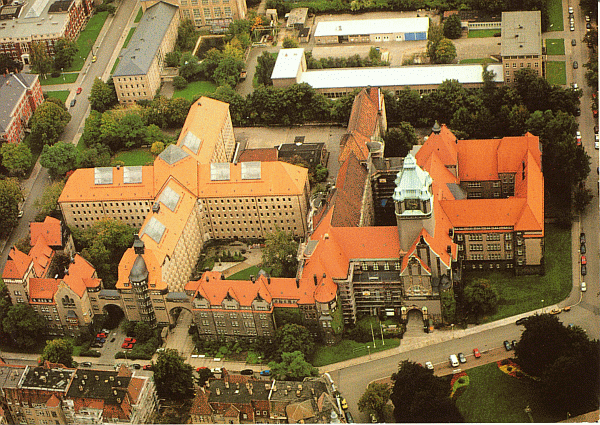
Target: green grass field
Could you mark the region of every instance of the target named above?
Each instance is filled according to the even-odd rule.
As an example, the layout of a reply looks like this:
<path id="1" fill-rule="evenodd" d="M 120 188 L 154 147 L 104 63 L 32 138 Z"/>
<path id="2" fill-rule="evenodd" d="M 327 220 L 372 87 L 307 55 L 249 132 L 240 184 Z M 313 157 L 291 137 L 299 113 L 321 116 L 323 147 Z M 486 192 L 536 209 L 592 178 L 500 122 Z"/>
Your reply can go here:
<path id="1" fill-rule="evenodd" d="M 104 23 L 108 16 L 108 12 L 101 12 L 93 15 L 88 22 L 84 30 L 80 34 L 76 42 L 78 47 L 78 52 L 71 67 L 64 71 L 80 71 L 96 40 L 100 31 L 103 27 Z"/>
<path id="2" fill-rule="evenodd" d="M 497 28 L 499 29 L 492 29 L 476 30 L 472 30 L 468 32 L 468 38 L 481 38 L 492 37 L 496 34 L 501 32 L 501 29 Z"/>
<path id="3" fill-rule="evenodd" d="M 123 151 L 118 153 L 112 158 L 111 162 L 123 161 L 125 166 L 141 166 L 146 165 L 154 161 L 154 155 L 146 148 L 141 148 L 128 151 Z"/>
<path id="4" fill-rule="evenodd" d="M 497 63 L 497 60 L 494 60 L 490 58 L 472 58 L 470 59 L 463 59 L 458 62 L 461 64 L 472 64 L 488 62 L 489 63 Z"/>
<path id="5" fill-rule="evenodd" d="M 563 31 L 564 29 L 562 7 L 562 0 L 549 0 L 547 3 L 549 23 L 547 31 Z"/>
<path id="6" fill-rule="evenodd" d="M 61 90 L 59 91 L 48 91 L 43 93 L 47 95 L 47 96 L 59 99 L 65 103 L 71 91 L 67 90 Z"/>
<path id="7" fill-rule="evenodd" d="M 547 55 L 565 55 L 565 50 L 564 39 L 546 39 L 546 47 Z"/>
<path id="8" fill-rule="evenodd" d="M 56 78 L 50 77 L 44 78 L 40 77 L 39 81 L 42 86 L 50 85 L 63 84 L 69 84 L 73 83 L 77 80 L 79 73 L 66 73 Z"/>
<path id="9" fill-rule="evenodd" d="M 118 58 L 116 59 L 114 64 L 111 70 L 111 75 L 114 74 L 115 71 L 119 63 L 120 59 L 120 58 L 116 57 Z"/>
<path id="10" fill-rule="evenodd" d="M 128 45 L 136 29 L 137 28 L 131 28 L 125 40 L 122 48 L 125 49 Z"/>
<path id="11" fill-rule="evenodd" d="M 495 362 L 468 370 L 469 384 L 461 395 L 456 398 L 456 405 L 467 423 L 529 423 L 530 420 L 524 409 L 529 405 L 533 419 L 536 423 L 551 422 L 556 422 L 561 419 L 549 416 L 538 395 L 538 391 L 533 390 L 534 382 L 529 379 L 513 377 L 500 371 Z"/>
<path id="12" fill-rule="evenodd" d="M 554 304 L 565 298 L 572 288 L 572 281 L 570 247 L 570 230 L 560 229 L 551 225 L 546 225 L 545 252 L 545 258 L 546 272 L 544 276 L 535 275 L 529 276 L 515 276 L 509 272 L 467 272 L 464 277 L 468 280 L 478 278 L 488 279 L 499 295 L 499 302 L 497 312 L 487 317 L 483 318 L 482 322 L 491 322 Z M 544 300 L 543 306 L 541 300 Z"/>
<path id="13" fill-rule="evenodd" d="M 135 19 L 134 22 L 135 23 L 141 22 L 140 21 L 143 15 L 143 10 L 140 6 L 140 9 L 139 9 Z"/>
<path id="14" fill-rule="evenodd" d="M 352 340 L 342 340 L 339 344 L 332 346 L 317 346 L 312 362 L 313 366 L 319 367 L 370 354 L 367 346 L 370 346 L 370 353 L 387 350 L 400 346 L 400 339 L 395 338 L 393 339 L 385 339 L 385 345 L 382 345 L 380 339 L 376 340 L 376 349 L 373 348 L 373 343 L 359 343 Z"/>
<path id="15" fill-rule="evenodd" d="M 546 61 L 546 79 L 550 84 L 563 85 L 567 85 L 566 74 L 566 61 Z"/>
<path id="16" fill-rule="evenodd" d="M 186 88 L 182 90 L 175 90 L 172 98 L 184 98 L 191 101 L 197 96 L 201 94 L 208 93 L 213 93 L 217 88 L 215 84 L 211 82 L 207 81 L 197 81 L 188 84 Z"/>
<path id="17" fill-rule="evenodd" d="M 250 276 L 252 275 L 257 276 L 259 271 L 260 271 L 260 268 L 256 266 L 252 266 L 248 268 L 247 268 L 236 273 L 225 279 L 228 280 L 250 280 Z"/>

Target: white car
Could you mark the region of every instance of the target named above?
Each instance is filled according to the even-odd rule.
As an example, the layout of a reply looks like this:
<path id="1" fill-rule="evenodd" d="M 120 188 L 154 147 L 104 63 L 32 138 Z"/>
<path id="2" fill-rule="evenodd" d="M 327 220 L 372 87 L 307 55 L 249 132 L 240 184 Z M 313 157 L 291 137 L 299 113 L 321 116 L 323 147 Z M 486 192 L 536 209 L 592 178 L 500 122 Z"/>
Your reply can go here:
<path id="1" fill-rule="evenodd" d="M 570 14 L 574 13 L 574 10 L 572 6 L 569 6 L 568 11 Z"/>
<path id="2" fill-rule="evenodd" d="M 582 293 L 587 291 L 587 287 L 585 282 L 581 282 L 580 288 Z"/>
<path id="3" fill-rule="evenodd" d="M 425 365 L 428 370 L 434 370 L 434 368 L 433 364 L 429 361 L 425 362 Z"/>
<path id="4" fill-rule="evenodd" d="M 596 150 L 599 150 L 600 148 L 600 143 L 597 139 L 594 143 L 594 146 Z"/>
<path id="5" fill-rule="evenodd" d="M 577 131 L 576 134 L 576 141 L 577 145 L 581 145 L 581 135 L 580 131 Z"/>

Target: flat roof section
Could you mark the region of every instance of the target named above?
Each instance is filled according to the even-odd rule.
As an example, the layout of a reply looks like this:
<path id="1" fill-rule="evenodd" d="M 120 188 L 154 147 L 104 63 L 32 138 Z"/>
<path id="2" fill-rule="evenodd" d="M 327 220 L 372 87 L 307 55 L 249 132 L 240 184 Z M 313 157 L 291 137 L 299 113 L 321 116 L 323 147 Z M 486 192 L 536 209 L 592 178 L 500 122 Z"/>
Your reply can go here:
<path id="1" fill-rule="evenodd" d="M 378 87 L 427 85 L 438 85 L 447 80 L 454 79 L 463 84 L 472 83 L 483 83 L 482 73 L 483 67 L 478 64 L 469 64 L 465 65 L 406 66 L 399 67 L 334 69 L 307 71 L 302 73 L 300 82 L 307 83 L 316 89 L 365 87 L 367 85 Z M 488 65 L 488 70 L 495 73 L 494 82 L 503 83 L 503 71 L 501 63 Z"/>
<path id="2" fill-rule="evenodd" d="M 295 78 L 301 65 L 304 52 L 304 48 L 295 48 L 291 49 L 280 49 L 271 77 L 272 79 L 291 78 Z"/>
<path id="3" fill-rule="evenodd" d="M 313 37 L 328 36 L 343 36 L 373 34 L 403 33 L 416 32 L 424 32 L 428 31 L 429 25 L 429 18 L 425 17 L 420 17 L 416 18 L 401 18 L 383 19 L 361 20 L 335 21 L 323 21 L 318 23 Z"/>
<path id="4" fill-rule="evenodd" d="M 501 47 L 501 56 L 542 55 L 541 30 L 541 11 L 519 11 L 517 12 L 502 12 Z"/>

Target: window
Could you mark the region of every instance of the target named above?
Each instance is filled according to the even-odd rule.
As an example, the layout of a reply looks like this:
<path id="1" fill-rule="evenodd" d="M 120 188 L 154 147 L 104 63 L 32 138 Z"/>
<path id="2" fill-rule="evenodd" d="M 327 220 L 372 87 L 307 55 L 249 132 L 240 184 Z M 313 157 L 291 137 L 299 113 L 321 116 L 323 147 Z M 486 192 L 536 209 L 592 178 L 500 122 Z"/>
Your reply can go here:
<path id="1" fill-rule="evenodd" d="M 207 18 L 211 18 L 210 8 L 209 10 L 209 8 L 205 8 L 203 9 L 204 15 L 204 17 Z M 222 200 L 221 201 L 222 203 Z"/>

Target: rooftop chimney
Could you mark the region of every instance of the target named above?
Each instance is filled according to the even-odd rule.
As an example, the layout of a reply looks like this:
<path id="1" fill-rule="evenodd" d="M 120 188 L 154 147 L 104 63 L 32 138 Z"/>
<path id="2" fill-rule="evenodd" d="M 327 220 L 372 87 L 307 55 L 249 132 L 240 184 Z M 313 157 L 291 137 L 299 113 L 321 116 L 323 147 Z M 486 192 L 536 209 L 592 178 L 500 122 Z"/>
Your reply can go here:
<path id="1" fill-rule="evenodd" d="M 296 277 L 296 286 L 299 290 L 299 279 L 300 278 Z"/>
<path id="2" fill-rule="evenodd" d="M 313 278 L 315 286 L 317 286 L 318 281 L 317 280 L 317 275 L 315 274 L 313 274 Z"/>

